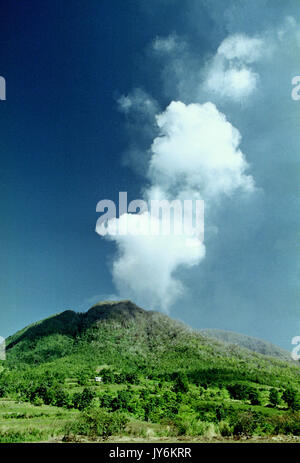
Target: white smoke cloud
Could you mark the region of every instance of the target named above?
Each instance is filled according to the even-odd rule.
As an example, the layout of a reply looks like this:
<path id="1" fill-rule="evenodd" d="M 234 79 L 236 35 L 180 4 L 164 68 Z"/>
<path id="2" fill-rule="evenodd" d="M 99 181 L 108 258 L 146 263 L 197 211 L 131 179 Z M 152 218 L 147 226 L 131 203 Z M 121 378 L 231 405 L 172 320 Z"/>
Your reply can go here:
<path id="1" fill-rule="evenodd" d="M 147 233 L 150 218 L 148 211 L 140 215 L 124 214 L 118 219 L 113 219 L 109 222 L 107 237 L 117 243 L 120 254 L 113 264 L 113 274 L 114 280 L 121 294 L 128 294 L 135 299 L 138 303 L 142 303 L 151 308 L 160 308 L 166 311 L 183 291 L 182 283 L 172 274 L 181 265 L 189 267 L 198 264 L 205 254 L 205 248 L 202 242 L 195 236 L 189 238 L 188 244 L 184 235 L 177 236 L 173 234 L 166 236 L 161 235 L 153 236 Z M 129 222 L 129 229 L 136 229 L 138 223 L 139 230 L 145 228 L 145 234 L 138 234 L 114 235 L 115 221 L 122 226 L 125 221 Z"/>
<path id="2" fill-rule="evenodd" d="M 248 165 L 239 147 L 241 137 L 237 129 L 233 127 L 212 103 L 186 105 L 181 102 L 172 101 L 163 113 L 157 115 L 156 120 L 159 132 L 152 144 L 148 175 L 150 186 L 144 191 L 144 198 L 148 201 L 152 199 L 190 199 L 201 198 L 211 203 L 221 195 L 229 195 L 238 189 L 250 192 L 254 190 L 254 181 L 246 172 Z M 120 293 L 127 294 L 139 303 L 155 308 L 160 308 L 167 311 L 172 304 L 182 293 L 184 289 L 176 274 L 179 267 L 189 267 L 199 264 L 205 255 L 205 246 L 196 231 L 190 235 L 188 240 L 186 235 L 151 236 L 147 231 L 149 220 L 149 211 L 140 215 L 124 214 L 119 218 L 108 220 L 106 238 L 115 241 L 118 246 L 118 256 L 114 261 L 112 270 L 115 283 Z M 131 233 L 120 235 L 115 233 L 116 225 L 123 226 L 125 221 L 133 228 L 138 226 L 141 233 L 137 235 Z"/>
<path id="3" fill-rule="evenodd" d="M 205 199 L 206 218 L 223 197 L 229 197 L 238 191 L 250 194 L 256 190 L 254 179 L 249 173 L 249 164 L 240 148 L 241 134 L 218 108 L 218 104 L 247 102 L 258 88 L 261 73 L 274 61 L 274 50 L 280 46 L 284 50 L 288 49 L 295 38 L 300 41 L 297 24 L 293 18 L 287 18 L 280 30 L 266 32 L 258 36 L 248 36 L 244 34 L 231 35 L 221 42 L 214 55 L 201 57 L 191 51 L 187 43 L 175 34 L 165 37 L 157 37 L 152 43 L 152 49 L 162 61 L 162 73 L 166 94 L 176 93 L 178 101 L 172 101 L 162 112 L 156 100 L 139 88 L 118 100 L 119 108 L 126 115 L 130 136 L 130 162 L 133 167 L 140 166 L 147 181 L 143 190 L 143 199 L 149 204 L 152 199 L 184 200 L 189 199 Z M 152 236 L 147 233 L 120 235 L 113 234 L 114 227 L 127 221 L 135 228 L 146 231 L 150 213 L 145 212 L 141 215 L 126 214 L 109 222 L 106 238 L 117 243 L 118 253 L 112 265 L 113 278 L 119 292 L 150 308 L 160 308 L 167 311 L 184 290 L 178 270 L 198 265 L 205 257 L 207 250 L 198 234 L 191 235 L 188 242 L 185 235 Z M 214 228 L 214 236 L 217 229 L 214 224 L 210 224 L 210 230 Z"/>

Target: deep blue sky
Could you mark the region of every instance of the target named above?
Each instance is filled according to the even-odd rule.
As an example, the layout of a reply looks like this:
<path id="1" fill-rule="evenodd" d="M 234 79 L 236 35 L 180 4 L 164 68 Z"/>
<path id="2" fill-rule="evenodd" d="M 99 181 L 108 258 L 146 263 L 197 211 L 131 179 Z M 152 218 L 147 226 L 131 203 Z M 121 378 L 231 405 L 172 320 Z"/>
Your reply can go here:
<path id="1" fill-rule="evenodd" d="M 127 191 L 131 199 L 139 197 L 145 181 L 131 166 L 123 165 L 124 153 L 130 148 L 130 131 L 125 117 L 118 109 L 117 99 L 135 88 L 142 88 L 155 98 L 162 109 L 173 99 L 182 99 L 189 103 L 189 96 L 182 91 L 149 49 L 155 37 L 175 34 L 187 42 L 200 67 L 228 35 L 238 33 L 253 35 L 280 28 L 286 15 L 300 20 L 299 2 L 247 1 L 243 2 L 158 0 L 50 0 L 1 0 L 0 73 L 7 81 L 7 101 L 0 103 L 0 153 L 1 223 L 0 336 L 6 336 L 28 324 L 66 309 L 85 310 L 99 297 L 117 293 L 109 270 L 116 248 L 114 243 L 103 240 L 94 231 L 97 215 L 95 211 L 97 202 L 104 198 L 117 200 L 119 191 Z M 300 104 L 290 99 L 290 78 L 300 74 L 299 49 L 291 52 L 261 65 L 261 81 L 266 90 L 254 98 L 249 106 L 214 101 L 243 135 L 242 149 L 251 165 L 251 173 L 261 191 L 251 202 L 241 204 L 237 197 L 216 212 L 219 235 L 207 243 L 207 259 L 196 269 L 181 274 L 187 288 L 186 295 L 171 308 L 170 315 L 181 319 L 196 328 L 224 328 L 267 339 L 289 349 L 291 337 L 300 334 L 299 311 L 299 248 L 299 142 Z"/>

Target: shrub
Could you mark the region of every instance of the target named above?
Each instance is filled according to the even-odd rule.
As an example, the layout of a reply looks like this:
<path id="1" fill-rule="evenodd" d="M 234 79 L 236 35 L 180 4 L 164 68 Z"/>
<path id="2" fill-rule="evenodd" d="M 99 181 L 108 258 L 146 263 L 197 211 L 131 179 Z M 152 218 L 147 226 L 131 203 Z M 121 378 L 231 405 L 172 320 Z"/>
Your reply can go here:
<path id="1" fill-rule="evenodd" d="M 119 434 L 125 429 L 128 419 L 124 414 L 117 411 L 112 413 L 102 409 L 91 408 L 81 412 L 81 416 L 74 422 L 66 426 L 65 431 L 65 436 L 64 440 L 69 440 L 70 436 L 79 435 L 84 435 L 93 438 L 99 436 L 106 440 L 109 436 Z"/>
<path id="2" fill-rule="evenodd" d="M 291 413 L 286 413 L 283 415 L 276 415 L 268 418 L 267 422 L 272 428 L 272 434 L 290 434 L 298 436 L 300 435 L 300 414 L 296 412 Z"/>
<path id="3" fill-rule="evenodd" d="M 33 404 L 36 406 L 40 406 L 44 404 L 42 403 L 44 403 L 42 398 L 38 396 L 35 396 L 34 401 L 33 399 Z"/>
<path id="4" fill-rule="evenodd" d="M 242 436 L 240 435 L 248 436 L 252 436 L 256 427 L 256 422 L 254 413 L 250 411 L 241 411 L 230 417 L 230 423 L 232 427 L 233 433 L 235 435 Z"/>
<path id="5" fill-rule="evenodd" d="M 186 415 L 179 415 L 174 419 L 174 423 L 177 429 L 177 435 L 195 436 L 204 435 L 211 427 L 212 423 L 202 421 L 190 416 Z"/>
<path id="6" fill-rule="evenodd" d="M 149 429 L 145 427 L 143 423 L 136 422 L 132 422 L 128 424 L 126 431 L 127 431 L 128 435 L 135 437 L 141 437 L 146 438 L 147 436 L 147 429 Z"/>
<path id="7" fill-rule="evenodd" d="M 41 430 L 37 429 L 30 429 L 30 428 L 25 431 L 13 430 L 0 431 L 0 443 L 14 443 L 29 442 L 33 442 L 45 438 L 45 435 Z"/>
<path id="8" fill-rule="evenodd" d="M 224 421 L 220 421 L 219 425 L 219 429 L 221 436 L 226 437 L 228 437 L 232 435 L 232 430 L 228 422 Z"/>

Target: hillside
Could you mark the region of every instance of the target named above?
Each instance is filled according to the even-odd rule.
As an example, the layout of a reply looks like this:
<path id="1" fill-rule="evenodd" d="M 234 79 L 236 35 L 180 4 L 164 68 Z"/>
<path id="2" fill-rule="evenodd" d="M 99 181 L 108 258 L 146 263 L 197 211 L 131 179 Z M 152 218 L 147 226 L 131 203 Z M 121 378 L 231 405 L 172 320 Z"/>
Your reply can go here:
<path id="1" fill-rule="evenodd" d="M 178 370 L 183 369 L 195 377 L 201 375 L 203 381 L 210 381 L 212 376 L 218 381 L 224 381 L 233 374 L 243 378 L 248 377 L 258 381 L 266 382 L 268 377 L 277 369 L 277 381 L 281 374 L 299 379 L 299 368 L 271 356 L 273 351 L 268 351 L 269 356 L 261 354 L 247 348 L 227 343 L 208 336 L 207 332 L 203 333 L 191 329 L 182 323 L 174 320 L 159 312 L 147 311 L 137 306 L 130 301 L 100 302 L 84 313 L 79 313 L 69 310 L 53 316 L 29 326 L 7 339 L 7 363 L 16 365 L 22 363 L 30 365 L 40 365 L 44 363 L 67 364 L 73 375 L 76 371 L 76 365 L 90 364 L 95 366 L 105 364 L 118 368 L 125 368 L 146 370 L 153 375 L 170 374 Z"/>
<path id="2" fill-rule="evenodd" d="M 100 356 L 106 356 L 110 349 L 119 350 L 126 345 L 130 339 L 134 339 L 134 343 L 130 343 L 130 349 L 140 350 L 141 355 L 152 349 L 152 345 L 166 343 L 179 336 L 182 340 L 185 333 L 192 333 L 188 327 L 158 312 L 144 310 L 128 300 L 116 302 L 100 302 L 84 313 L 80 313 L 68 310 L 32 324 L 6 339 L 8 361 L 12 358 L 18 362 L 35 363 L 47 362 L 69 355 L 91 351 Z"/>
<path id="3" fill-rule="evenodd" d="M 291 353 L 269 342 L 259 339 L 235 332 L 215 329 L 206 329 L 204 330 L 200 330 L 200 333 L 205 336 L 230 344 L 239 346 L 264 355 L 281 359 L 281 360 L 290 361 L 291 359 Z"/>

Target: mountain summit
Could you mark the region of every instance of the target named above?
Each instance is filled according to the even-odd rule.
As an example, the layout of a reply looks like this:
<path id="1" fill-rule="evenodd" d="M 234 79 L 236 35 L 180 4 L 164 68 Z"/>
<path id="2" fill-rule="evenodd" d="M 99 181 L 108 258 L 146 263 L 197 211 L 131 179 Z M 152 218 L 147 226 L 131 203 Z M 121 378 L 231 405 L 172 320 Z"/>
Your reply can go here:
<path id="1" fill-rule="evenodd" d="M 32 324 L 19 331 L 15 334 L 7 338 L 6 343 L 8 349 L 9 349 L 21 342 L 28 340 L 35 340 L 40 339 L 45 336 L 56 335 L 63 335 L 71 337 L 77 337 L 84 332 L 88 331 L 94 324 L 98 325 L 102 322 L 114 321 L 123 324 L 127 324 L 133 321 L 137 326 L 146 324 L 152 320 L 158 319 L 162 322 L 168 320 L 170 324 L 178 324 L 172 319 L 158 312 L 144 310 L 129 300 L 121 300 L 119 301 L 102 301 L 92 306 L 87 312 L 81 313 L 70 310 L 64 311 Z"/>

